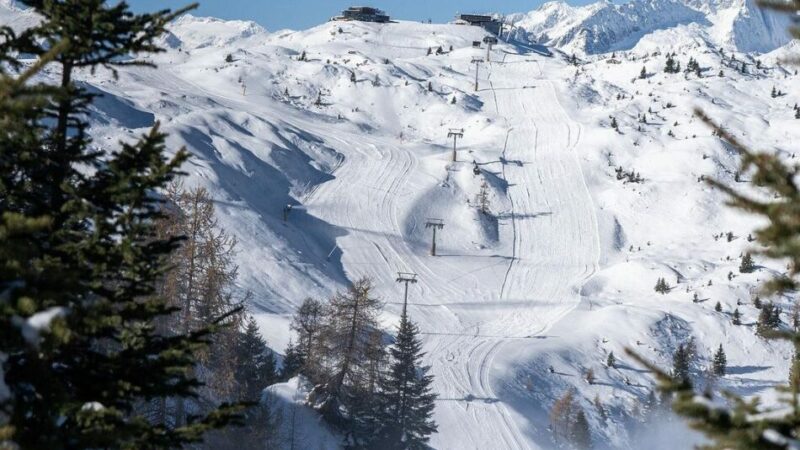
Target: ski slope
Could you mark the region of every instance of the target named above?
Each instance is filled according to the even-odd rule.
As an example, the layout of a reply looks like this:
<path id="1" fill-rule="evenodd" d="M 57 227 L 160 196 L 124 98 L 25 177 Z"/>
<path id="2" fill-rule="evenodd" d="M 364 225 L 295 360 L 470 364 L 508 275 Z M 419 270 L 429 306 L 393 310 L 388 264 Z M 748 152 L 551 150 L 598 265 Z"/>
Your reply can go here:
<path id="1" fill-rule="evenodd" d="M 429 256 L 424 245 L 413 245 L 407 235 L 421 228 L 427 217 L 442 217 L 436 206 L 450 195 L 451 183 L 474 177 L 471 164 L 462 154 L 460 162 L 448 163 L 449 150 L 425 156 L 407 146 L 386 144 L 358 136 L 338 137 L 351 144 L 351 156 L 336 173 L 336 179 L 322 185 L 306 203 L 310 212 L 349 232 L 337 242 L 343 253 L 343 264 L 351 278 L 366 276 L 374 280 L 390 280 L 398 270 L 418 273 L 421 281 L 411 289 L 410 315 L 421 327 L 440 398 L 435 416 L 442 432 L 433 437 L 436 448 L 491 448 L 532 449 L 522 430 L 527 420 L 508 409 L 493 388 L 507 347 L 530 344 L 580 301 L 579 286 L 597 269 L 599 248 L 594 210 L 574 150 L 580 141 L 580 129 L 559 106 L 550 83 L 540 73 L 530 77 L 544 61 L 542 56 L 496 53 L 504 62 L 491 63 L 478 95 L 507 133 L 471 151 L 471 158 L 483 162 L 481 168 L 504 185 L 509 205 L 499 222 L 499 243 L 489 255 L 454 240 L 453 225 L 460 218 L 452 213 L 445 216 L 437 256 Z"/>

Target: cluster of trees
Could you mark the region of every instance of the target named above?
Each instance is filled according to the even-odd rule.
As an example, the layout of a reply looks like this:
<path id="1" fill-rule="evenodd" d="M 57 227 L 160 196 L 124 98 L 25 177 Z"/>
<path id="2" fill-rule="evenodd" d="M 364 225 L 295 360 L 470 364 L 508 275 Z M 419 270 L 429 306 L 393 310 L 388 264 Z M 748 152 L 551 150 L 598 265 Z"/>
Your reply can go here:
<path id="1" fill-rule="evenodd" d="M 674 59 L 675 53 L 667 53 L 666 58 L 666 63 L 664 71 L 666 73 L 679 73 L 681 70 L 680 63 Z"/>
<path id="2" fill-rule="evenodd" d="M 615 169 L 616 175 L 616 180 L 623 180 L 627 183 L 642 183 L 644 180 L 639 173 L 633 170 L 625 171 L 623 167 L 619 165 L 619 167 Z"/>
<path id="3" fill-rule="evenodd" d="M 138 408 L 153 422 L 175 427 L 186 423 L 188 416 L 209 412 L 224 402 L 249 402 L 254 406 L 244 414 L 246 428 L 214 433 L 205 440 L 208 448 L 236 448 L 258 446 L 276 434 L 272 425 L 274 413 L 261 400 L 263 389 L 278 381 L 276 358 L 261 335 L 254 319 L 242 311 L 249 295 L 238 298 L 233 291 L 238 269 L 233 262 L 236 240 L 219 227 L 216 221 L 213 200 L 205 188 L 184 189 L 180 182 L 172 182 L 164 190 L 165 205 L 160 219 L 155 221 L 157 236 L 183 236 L 182 244 L 166 258 L 169 269 L 157 282 L 157 294 L 178 313 L 159 318 L 155 323 L 156 331 L 163 336 L 174 336 L 213 326 L 219 328 L 206 347 L 195 353 L 196 363 L 191 370 L 202 386 L 193 399 L 160 398 Z"/>
<path id="4" fill-rule="evenodd" d="M 663 277 L 659 277 L 655 286 L 654 290 L 659 293 L 662 294 L 668 294 L 671 288 Z"/>
<path id="5" fill-rule="evenodd" d="M 136 57 L 161 50 L 156 44 L 170 21 L 186 10 L 135 15 L 126 4 L 98 0 L 25 1 L 42 21 L 19 34 L 6 27 L 0 29 L 0 120 L 3 125 L 0 134 L 0 344 L 5 390 L 0 405 L 0 435 L 4 448 L 179 448 L 206 440 L 208 446 L 223 448 L 209 432 L 247 423 L 251 429 L 263 429 L 264 412 L 250 407 L 274 373 L 274 363 L 252 321 L 248 321 L 231 291 L 233 239 L 214 229 L 213 210 L 204 190 L 184 191 L 173 184 L 189 154 L 182 150 L 167 158 L 164 138 L 157 124 L 147 133 L 108 152 L 98 151 L 87 133 L 89 109 L 96 96 L 73 79 L 77 70 L 115 69 L 119 65 L 147 65 Z M 44 69 L 59 73 L 58 81 L 51 84 L 35 76 Z M 250 432 L 217 441 L 246 446 Z M 39 59 L 33 65 L 22 65 L 17 55 L 31 55 Z"/>
<path id="6" fill-rule="evenodd" d="M 435 396 L 431 391 L 432 378 L 428 373 L 428 368 L 421 365 L 422 352 L 417 330 L 404 309 L 394 344 L 388 345 L 388 336 L 380 329 L 377 319 L 383 304 L 373 296 L 372 282 L 366 278 L 357 281 L 345 292 L 337 293 L 325 303 L 310 298 L 305 300 L 293 318 L 292 327 L 297 336 L 297 341 L 290 344 L 286 351 L 283 376 L 303 374 L 314 386 L 308 397 L 308 403 L 330 423 L 345 434 L 348 445 L 355 448 L 397 448 L 410 449 L 425 448 L 429 437 L 437 428 L 431 417 L 433 412 Z"/>
<path id="7" fill-rule="evenodd" d="M 698 62 L 692 57 L 690 57 L 689 61 L 686 68 L 687 72 L 693 72 L 695 73 L 697 77 L 701 77 L 702 73 L 701 68 Z"/>
<path id="8" fill-rule="evenodd" d="M 591 448 L 592 444 L 591 432 L 585 412 L 576 399 L 574 391 L 570 389 L 560 398 L 555 402 L 550 411 L 550 429 L 556 444 L 560 447 L 569 447 L 578 450 L 582 450 Z"/>

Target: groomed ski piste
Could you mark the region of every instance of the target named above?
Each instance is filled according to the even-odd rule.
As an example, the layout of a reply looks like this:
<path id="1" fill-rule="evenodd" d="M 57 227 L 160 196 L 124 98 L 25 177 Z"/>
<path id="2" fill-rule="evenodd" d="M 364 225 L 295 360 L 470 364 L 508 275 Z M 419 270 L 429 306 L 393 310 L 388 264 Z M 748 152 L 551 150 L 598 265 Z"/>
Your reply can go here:
<path id="1" fill-rule="evenodd" d="M 756 273 L 738 273 L 739 255 L 753 245 L 745 239 L 758 223 L 724 206 L 724 197 L 698 180 L 701 175 L 733 182 L 739 158 L 691 115 L 696 105 L 740 133 L 743 140 L 791 158 L 800 133 L 791 105 L 800 99 L 795 73 L 777 63 L 793 45 L 759 57 L 767 70 L 746 76 L 726 67 L 724 78 L 716 75 L 727 57 L 699 42 L 691 29 L 653 33 L 610 63 L 611 55 L 584 57 L 576 67 L 557 49 L 501 41 L 478 68 L 478 91 L 474 91 L 475 57 L 486 58 L 487 49 L 471 47 L 487 35 L 477 27 L 400 22 L 384 25 L 333 21 L 305 31 L 268 32 L 254 24 L 186 16 L 176 21 L 164 43 L 170 50 L 151 59 L 159 69 L 125 68 L 117 81 L 109 74 L 85 74 L 83 79 L 104 96 L 96 112 L 93 134 L 97 146 L 108 149 L 160 121 L 172 148 L 186 147 L 194 156 L 186 166 L 187 186 L 206 186 L 214 195 L 221 226 L 238 237 L 240 288 L 255 293 L 251 306 L 271 347 L 280 353 L 291 337 L 289 323 L 296 307 L 308 296 L 325 298 L 360 277 L 370 277 L 386 307 L 382 322 L 392 331 L 402 307 L 403 286 L 395 281 L 398 272 L 415 272 L 419 280 L 409 291 L 409 315 L 419 325 L 438 398 L 434 417 L 440 428 L 430 442 L 437 449 L 552 449 L 548 413 L 555 400 L 572 388 L 588 417 L 596 448 L 688 448 L 695 439 L 677 420 L 648 421 L 653 377 L 623 354 L 627 346 L 667 369 L 676 346 L 694 336 L 700 354 L 693 371 L 702 375 L 719 343 L 725 347 L 730 372 L 713 383 L 744 395 L 759 394 L 774 402 L 771 387 L 787 378 L 791 348 L 754 335 L 758 311 L 750 304 L 758 282 L 784 269 L 780 262 L 759 261 Z M 338 448 L 339 439 L 304 409 L 303 448 Z M 691 55 L 709 70 L 704 78 L 663 74 L 665 51 L 675 51 L 683 65 Z M 302 389 L 296 379 L 273 388 L 276 396 L 302 410 Z M 435 256 L 430 255 L 429 219 L 442 219 Z M 626 183 L 616 178 L 616 166 L 641 173 L 643 183 Z M 475 198 L 485 181 L 489 192 L 489 214 L 479 213 Z M 450 129 L 463 129 L 456 162 L 451 161 Z M 652 290 L 659 276 L 673 288 L 665 296 Z M 604 364 L 611 350 L 620 362 L 612 369 Z M 3 17 L 18 18 L 20 11 L 4 5 Z M 787 322 L 793 299 L 780 298 Z M 730 324 L 735 307 L 742 313 L 742 326 Z M 772 85 L 787 95 L 771 99 Z M 589 368 L 595 372 L 595 383 L 584 380 Z M 595 398 L 603 404 L 607 418 L 595 407 Z M 639 123 L 637 114 L 647 114 L 648 124 Z M 619 123 L 619 131 L 610 128 L 611 116 Z M 649 76 L 638 79 L 643 64 Z M 282 211 L 293 205 L 285 222 Z"/>

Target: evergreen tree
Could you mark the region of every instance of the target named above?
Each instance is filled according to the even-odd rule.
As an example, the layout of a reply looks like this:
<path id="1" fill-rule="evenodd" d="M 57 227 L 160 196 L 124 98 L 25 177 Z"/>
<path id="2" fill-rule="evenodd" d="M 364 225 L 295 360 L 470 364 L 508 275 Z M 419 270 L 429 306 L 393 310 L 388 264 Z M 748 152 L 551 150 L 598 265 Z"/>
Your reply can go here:
<path id="1" fill-rule="evenodd" d="M 612 117 L 610 125 L 613 128 L 618 130 L 618 123 L 615 117 Z"/>
<path id="2" fill-rule="evenodd" d="M 613 352 L 613 351 L 609 353 L 607 360 L 606 365 L 611 368 L 615 368 L 616 362 L 616 358 Z"/>
<path id="3" fill-rule="evenodd" d="M 741 316 L 739 311 L 737 307 L 734 311 L 733 315 L 732 322 L 734 325 L 741 325 Z"/>
<path id="4" fill-rule="evenodd" d="M 419 331 L 416 325 L 410 321 L 405 310 L 402 315 L 396 340 L 394 346 L 390 348 L 391 361 L 389 369 L 382 384 L 381 401 L 381 415 L 380 422 L 382 426 L 378 447 L 390 449 L 426 449 L 429 436 L 437 431 L 437 426 L 432 419 L 436 395 L 431 392 L 432 376 L 427 373 L 429 368 L 421 365 L 423 355 L 418 335 Z"/>
<path id="5" fill-rule="evenodd" d="M 299 346 L 290 341 L 285 351 L 281 373 L 281 379 L 287 380 L 296 376 L 299 374 L 305 364 L 304 358 Z"/>
<path id="6" fill-rule="evenodd" d="M 685 383 L 689 383 L 690 380 L 689 376 L 691 359 L 691 352 L 684 344 L 680 344 L 673 354 L 673 364 L 672 377 L 678 382 Z"/>
<path id="7" fill-rule="evenodd" d="M 39 55 L 43 62 L 16 79 L 0 72 L 0 119 L 4 125 L 0 145 L 0 287 L 4 300 L 0 313 L 0 346 L 7 357 L 1 364 L 9 396 L 2 402 L 3 424 L 0 429 L 5 444 L 26 448 L 176 448 L 201 439 L 205 432 L 236 421 L 240 407 L 225 406 L 178 426 L 150 422 L 135 407 L 148 399 L 194 397 L 201 383 L 189 371 L 215 330 L 213 326 L 165 337 L 156 331 L 156 321 L 175 313 L 157 293 L 156 285 L 167 269 L 166 260 L 179 243 L 179 236 L 157 237 L 156 224 L 162 215 L 161 200 L 153 194 L 171 182 L 187 154 L 181 150 L 172 160 L 165 157 L 165 137 L 156 126 L 137 141 L 122 144 L 118 150 L 105 154 L 93 149 L 86 133 L 88 112 L 94 96 L 72 80 L 75 70 L 138 64 L 137 55 L 160 51 L 155 42 L 176 14 L 166 12 L 136 15 L 123 2 L 112 6 L 102 0 L 25 1 L 42 21 L 17 36 L 5 29 L 0 58 L 10 66 L 16 66 L 9 52 Z M 51 60 L 59 67 L 60 79 L 58 86 L 22 85 Z M 49 317 L 49 326 L 36 336 L 19 332 L 26 320 L 39 320 Z"/>
<path id="8" fill-rule="evenodd" d="M 748 252 L 743 255 L 741 261 L 739 268 L 740 273 L 752 273 L 755 269 L 755 264 L 750 253 Z"/>
<path id="9" fill-rule="evenodd" d="M 647 76 L 647 72 L 646 67 L 643 66 L 639 76 L 640 79 L 645 79 Z"/>
<path id="10" fill-rule="evenodd" d="M 723 348 L 721 343 L 713 357 L 712 370 L 713 374 L 717 376 L 723 376 L 726 374 L 727 362 L 726 356 Z"/>
<path id="11" fill-rule="evenodd" d="M 776 330 L 781 324 L 780 315 L 782 311 L 780 307 L 775 305 L 771 302 L 768 302 L 763 305 L 759 314 L 757 325 L 757 332 L 762 335 L 766 335 L 769 331 Z"/>
<path id="12" fill-rule="evenodd" d="M 720 312 L 722 311 L 722 307 L 720 302 L 718 301 L 715 305 L 715 310 L 716 312 Z"/>
<path id="13" fill-rule="evenodd" d="M 239 333 L 239 337 L 236 347 L 236 365 L 234 374 L 240 398 L 247 401 L 256 402 L 260 400 L 264 389 L 268 386 L 277 382 L 276 361 L 273 353 L 269 350 L 254 318 L 250 316 L 243 332 Z"/>
<path id="14" fill-rule="evenodd" d="M 657 281 L 655 288 L 654 288 L 656 292 L 663 294 L 669 293 L 670 289 L 670 288 L 666 281 L 663 277 L 660 277 Z"/>
<path id="15" fill-rule="evenodd" d="M 675 62 L 671 54 L 668 53 L 667 56 L 666 63 L 664 71 L 667 73 L 676 73 L 675 66 Z"/>

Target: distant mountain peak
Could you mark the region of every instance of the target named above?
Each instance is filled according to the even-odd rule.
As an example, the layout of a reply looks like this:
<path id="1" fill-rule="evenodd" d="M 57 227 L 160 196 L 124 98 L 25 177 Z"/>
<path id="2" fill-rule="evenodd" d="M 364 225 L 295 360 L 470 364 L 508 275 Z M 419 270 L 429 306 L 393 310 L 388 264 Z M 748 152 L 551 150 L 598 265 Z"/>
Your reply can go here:
<path id="1" fill-rule="evenodd" d="M 744 52 L 768 52 L 788 43 L 791 38 L 786 31 L 789 18 L 759 9 L 753 0 L 633 0 L 626 3 L 616 4 L 606 0 L 600 1 L 576 8 L 561 1 L 551 1 L 528 13 L 511 15 L 511 19 L 515 26 L 514 35 L 516 39 L 550 45 L 566 51 L 581 54 L 594 54 L 633 49 L 643 38 L 657 31 L 677 29 L 682 38 L 664 45 L 693 44 L 700 40 L 716 46 L 728 48 Z"/>

